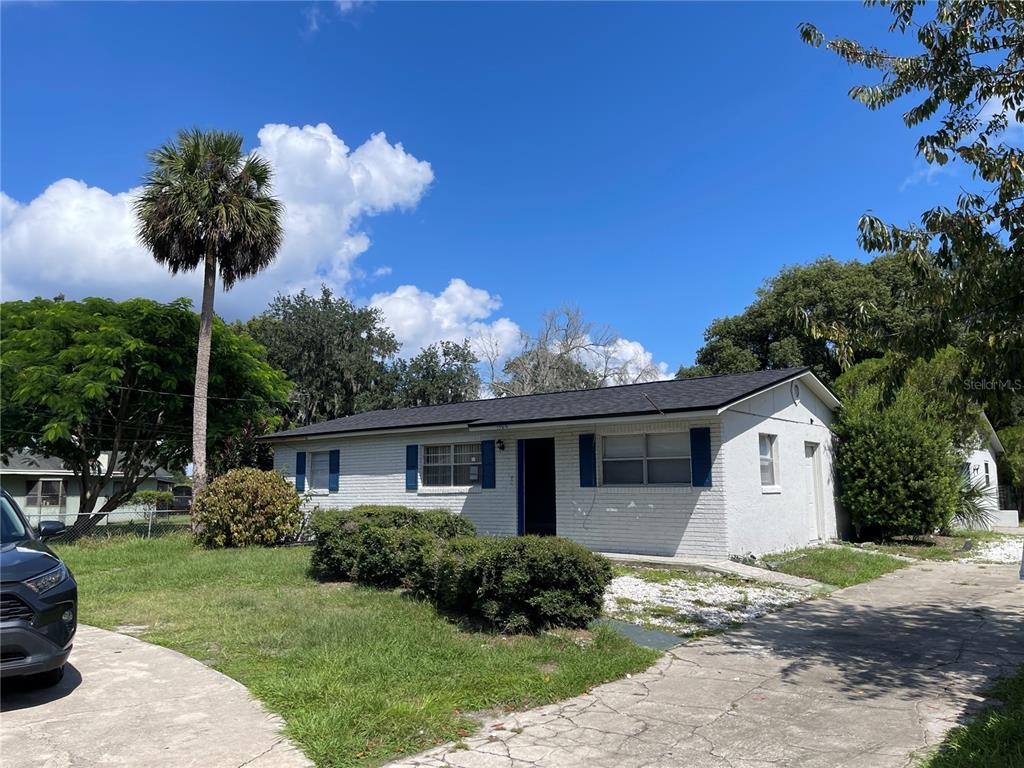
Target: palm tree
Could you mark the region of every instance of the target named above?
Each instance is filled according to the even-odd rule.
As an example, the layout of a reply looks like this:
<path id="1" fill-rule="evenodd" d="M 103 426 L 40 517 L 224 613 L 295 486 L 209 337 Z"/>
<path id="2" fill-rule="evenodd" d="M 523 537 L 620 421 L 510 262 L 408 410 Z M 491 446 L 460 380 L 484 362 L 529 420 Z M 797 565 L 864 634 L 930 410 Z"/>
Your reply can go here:
<path id="1" fill-rule="evenodd" d="M 209 369 L 216 278 L 219 269 L 225 291 L 237 281 L 255 275 L 273 262 L 282 241 L 282 205 L 270 194 L 272 170 L 268 162 L 258 156 L 242 154 L 243 137 L 237 133 L 193 130 L 179 132 L 176 143 L 168 143 L 147 155 L 152 165 L 145 177 L 143 190 L 134 203 L 140 241 L 151 250 L 155 259 L 175 273 L 191 271 L 204 264 L 204 282 L 196 366 L 193 414 L 193 484 L 197 491 L 206 484 L 206 446 Z"/>

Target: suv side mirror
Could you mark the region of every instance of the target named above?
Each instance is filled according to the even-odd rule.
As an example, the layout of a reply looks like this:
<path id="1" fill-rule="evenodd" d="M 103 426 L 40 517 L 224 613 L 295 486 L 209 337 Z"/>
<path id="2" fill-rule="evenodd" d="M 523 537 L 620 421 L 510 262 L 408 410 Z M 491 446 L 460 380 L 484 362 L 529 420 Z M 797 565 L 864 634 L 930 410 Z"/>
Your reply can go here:
<path id="1" fill-rule="evenodd" d="M 38 533 L 41 539 L 45 540 L 56 536 L 62 533 L 66 530 L 65 523 L 58 521 L 41 521 L 38 526 Z"/>

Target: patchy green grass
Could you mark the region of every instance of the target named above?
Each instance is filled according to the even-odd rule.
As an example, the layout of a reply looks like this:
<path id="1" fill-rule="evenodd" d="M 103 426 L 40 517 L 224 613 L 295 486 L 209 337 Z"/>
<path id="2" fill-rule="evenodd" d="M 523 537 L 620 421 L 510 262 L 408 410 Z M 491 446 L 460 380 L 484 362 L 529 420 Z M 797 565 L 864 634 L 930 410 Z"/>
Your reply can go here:
<path id="1" fill-rule="evenodd" d="M 907 567 L 908 563 L 887 555 L 869 552 L 850 547 L 814 547 L 764 556 L 762 560 L 781 572 L 814 580 L 838 587 L 846 587 L 873 580 L 887 573 Z"/>
<path id="2" fill-rule="evenodd" d="M 202 550 L 183 535 L 150 540 L 116 539 L 56 547 L 79 581 L 81 621 L 112 630 L 124 625 L 143 626 L 142 639 L 181 651 L 242 682 L 271 709 L 285 717 L 288 732 L 320 767 L 367 766 L 457 739 L 476 727 L 468 713 L 497 708 L 524 708 L 581 694 L 591 686 L 646 668 L 658 654 L 635 645 L 611 630 L 550 632 L 532 636 L 501 636 L 464 629 L 438 615 L 430 605 L 397 592 L 319 583 L 307 577 L 308 548 Z"/>
<path id="3" fill-rule="evenodd" d="M 994 700 L 976 717 L 967 724 L 954 728 L 946 736 L 938 751 L 922 761 L 919 768 L 1018 768 L 1024 765 L 1024 666 L 1016 674 L 1000 681 L 988 693 Z"/>
<path id="4" fill-rule="evenodd" d="M 730 586 L 772 586 L 769 584 L 761 583 L 723 574 L 676 569 L 614 565 L 613 570 L 614 577 L 625 576 L 630 576 L 655 584 L 666 584 L 672 582 L 681 581 L 691 584 L 699 585 L 722 584 Z"/>
<path id="5" fill-rule="evenodd" d="M 956 561 L 973 555 L 973 550 L 965 548 L 970 540 L 976 545 L 981 542 L 996 541 L 1008 538 L 1006 534 L 989 531 L 954 531 L 950 536 L 934 535 L 913 537 L 908 536 L 860 545 L 865 549 L 882 553 L 900 555 L 916 559 L 936 561 Z"/>

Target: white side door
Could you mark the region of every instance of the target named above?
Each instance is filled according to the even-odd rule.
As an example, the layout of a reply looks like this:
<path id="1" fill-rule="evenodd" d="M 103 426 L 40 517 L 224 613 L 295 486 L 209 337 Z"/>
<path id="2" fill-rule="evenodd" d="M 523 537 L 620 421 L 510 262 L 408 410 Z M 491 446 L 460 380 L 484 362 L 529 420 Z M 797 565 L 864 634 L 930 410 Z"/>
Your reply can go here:
<path id="1" fill-rule="evenodd" d="M 821 472 L 820 443 L 805 442 L 805 474 L 807 478 L 806 485 L 808 498 L 807 503 L 811 514 L 812 538 L 822 540 L 827 537 L 827 528 L 824 516 L 824 504 Z"/>

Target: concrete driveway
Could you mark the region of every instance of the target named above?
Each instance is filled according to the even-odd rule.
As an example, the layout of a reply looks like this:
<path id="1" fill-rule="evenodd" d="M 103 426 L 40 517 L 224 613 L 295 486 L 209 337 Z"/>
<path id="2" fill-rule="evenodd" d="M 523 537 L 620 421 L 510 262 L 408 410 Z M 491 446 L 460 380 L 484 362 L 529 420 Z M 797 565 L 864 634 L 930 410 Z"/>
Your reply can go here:
<path id="1" fill-rule="evenodd" d="M 5 768 L 90 768 L 94 766 L 136 766 L 148 768 L 241 768 L 296 768 L 313 765 L 280 734 L 281 720 L 267 713 L 241 684 L 179 653 L 119 634 L 81 625 L 63 681 L 55 688 L 28 690 L 5 681 L 0 699 L 0 761 Z"/>
<path id="2" fill-rule="evenodd" d="M 1024 591 L 1016 566 L 939 563 L 918 565 L 753 622 L 741 630 L 674 649 L 648 672 L 595 688 L 589 695 L 491 722 L 475 737 L 392 764 L 396 767 L 512 768 L 522 766 L 611 768 L 764 768 L 781 766 L 875 768 L 913 765 L 915 756 L 941 741 L 943 734 L 974 708 L 989 681 L 1024 664 Z"/>

